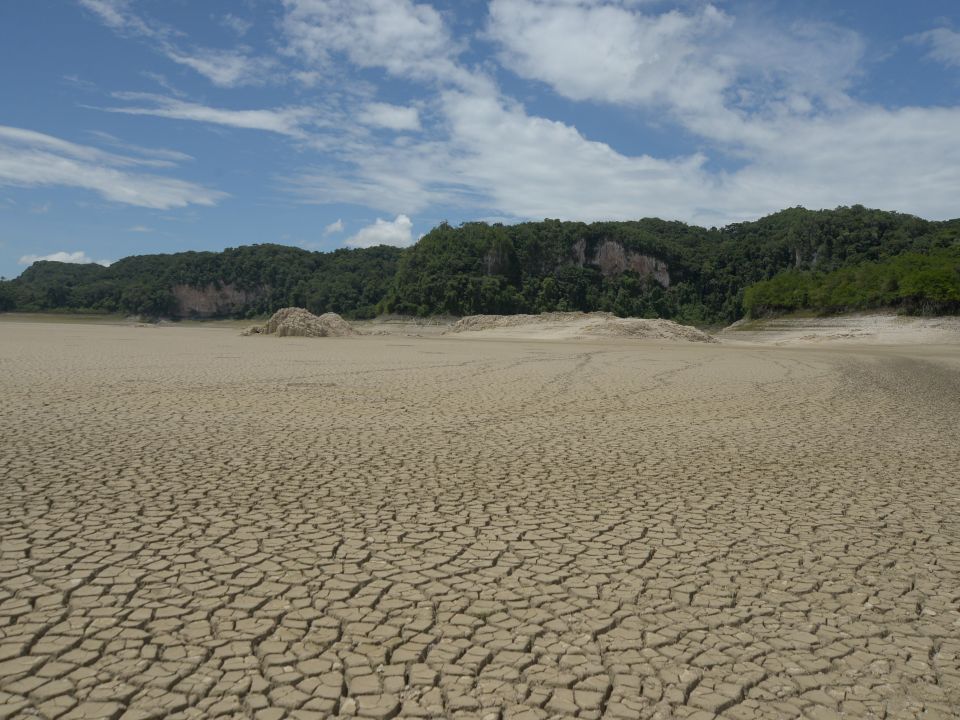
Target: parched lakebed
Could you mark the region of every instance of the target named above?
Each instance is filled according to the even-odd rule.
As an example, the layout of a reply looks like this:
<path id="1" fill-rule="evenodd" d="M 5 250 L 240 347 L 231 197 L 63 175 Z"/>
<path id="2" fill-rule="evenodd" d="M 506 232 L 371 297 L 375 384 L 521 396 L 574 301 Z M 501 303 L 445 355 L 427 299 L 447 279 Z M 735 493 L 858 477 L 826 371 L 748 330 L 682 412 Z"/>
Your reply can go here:
<path id="1" fill-rule="evenodd" d="M 611 340 L 571 342 L 450 337 L 244 338 L 225 328 L 0 323 L 0 715 L 29 717 L 478 718 L 951 718 L 960 713 L 960 431 L 960 354 L 955 346 L 775 346 Z"/>

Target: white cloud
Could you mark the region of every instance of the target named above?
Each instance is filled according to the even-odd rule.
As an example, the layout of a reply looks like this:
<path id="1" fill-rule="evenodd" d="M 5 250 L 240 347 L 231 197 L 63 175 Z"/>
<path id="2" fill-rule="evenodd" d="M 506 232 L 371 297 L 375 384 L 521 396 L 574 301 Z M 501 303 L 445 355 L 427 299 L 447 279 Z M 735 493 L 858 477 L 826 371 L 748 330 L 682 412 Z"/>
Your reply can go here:
<path id="1" fill-rule="evenodd" d="M 560 217 L 585 220 L 658 216 L 714 224 L 745 219 L 796 204 L 821 207 L 860 203 L 938 217 L 954 215 L 956 190 L 960 185 L 960 147 L 951 137 L 951 127 L 960 123 L 960 109 L 910 108 L 895 111 L 854 101 L 846 93 L 859 71 L 864 41 L 855 33 L 829 25 L 806 23 L 778 29 L 757 19 L 734 17 L 705 4 L 691 11 L 647 14 L 627 5 L 572 0 L 562 3 L 494 0 L 488 34 L 503 43 L 505 61 L 522 76 L 542 80 L 566 97 L 629 107 L 646 106 L 667 110 L 667 117 L 705 140 L 698 152 L 676 158 L 625 154 L 604 143 L 593 141 L 568 124 L 530 115 L 523 106 L 502 94 L 485 75 L 474 73 L 470 83 L 454 72 L 426 78 L 442 83 L 435 106 L 445 135 L 388 144 L 358 141 L 347 144 L 338 157 L 349 170 L 332 172 L 330 166 L 304 172 L 292 179 L 292 189 L 308 202 L 354 202 L 393 212 L 419 211 L 433 204 L 447 204 L 520 218 Z M 373 54 L 368 47 L 350 60 L 418 78 L 418 66 Z M 740 169 L 712 170 L 709 155 L 733 158 Z M 455 62 L 457 47 L 448 41 L 435 50 L 445 49 L 449 62 Z M 410 3 L 381 3 L 391 12 Z"/>
<path id="2" fill-rule="evenodd" d="M 358 120 L 365 125 L 399 131 L 416 131 L 421 128 L 418 108 L 378 102 L 365 105 L 358 115 Z"/>
<path id="3" fill-rule="evenodd" d="M 488 34 L 501 45 L 501 61 L 521 77 L 544 82 L 561 95 L 577 101 L 596 101 L 625 105 L 664 107 L 682 115 L 728 112 L 731 107 L 748 112 L 785 108 L 806 111 L 813 103 L 844 104 L 843 90 L 858 66 L 865 45 L 858 34 L 829 24 L 797 23 L 785 28 L 749 16 L 735 17 L 707 4 L 687 12 L 677 10 L 657 13 L 616 4 L 575 1 L 559 5 L 541 0 L 493 0 L 490 6 Z"/>
<path id="4" fill-rule="evenodd" d="M 38 261 L 51 261 L 76 264 L 98 264 L 104 266 L 109 266 L 112 261 L 104 260 L 93 260 L 83 251 L 68 252 L 66 251 L 61 251 L 42 256 L 36 255 L 26 255 L 19 258 L 18 263 L 22 265 L 30 265 Z"/>
<path id="5" fill-rule="evenodd" d="M 704 158 L 698 155 L 671 160 L 624 156 L 605 144 L 588 140 L 570 125 L 528 115 L 521 106 L 494 96 L 480 96 L 452 91 L 445 94 L 441 106 L 450 128 L 450 137 L 444 141 L 429 141 L 353 153 L 354 171 L 346 177 L 317 172 L 296 178 L 296 188 L 306 201 L 376 203 L 376 207 L 396 212 L 406 204 L 410 210 L 419 211 L 432 204 L 449 204 L 525 218 L 562 217 L 570 219 L 631 218 L 652 214 L 689 218 L 691 193 L 703 195 L 711 182 L 702 166 Z"/>
<path id="6" fill-rule="evenodd" d="M 562 4 L 525 0 L 494 0 L 490 5 L 489 32 L 501 45 L 503 63 L 523 77 L 545 82 L 561 94 L 575 100 L 595 99 L 613 103 L 661 101 L 674 92 L 716 95 L 725 87 L 724 66 L 704 67 L 697 57 L 702 37 L 721 32 L 731 20 L 710 4 L 688 16 L 676 10 L 655 16 L 608 4 L 574 2 Z"/>
<path id="7" fill-rule="evenodd" d="M 889 110 L 874 106 L 857 106 L 847 112 L 809 119 L 795 118 L 771 124 L 769 138 L 752 148 L 750 161 L 743 169 L 725 178 L 719 206 L 764 212 L 798 204 L 819 208 L 858 203 L 870 206 L 900 210 L 931 218 L 945 219 L 956 215 L 955 200 L 960 183 L 960 146 L 956 141 L 956 127 L 960 127 L 960 108 L 908 108 Z"/>
<path id="8" fill-rule="evenodd" d="M 171 61 L 190 68 L 205 77 L 217 86 L 228 87 L 263 83 L 275 66 L 275 60 L 268 58 L 251 56 L 248 49 L 243 47 L 228 50 L 199 47 L 187 50 L 172 39 L 182 35 L 169 27 L 146 18 L 133 11 L 129 0 L 79 0 L 81 6 L 94 13 L 103 24 L 121 34 L 145 39 Z M 241 36 L 245 21 L 228 14 L 222 21 Z"/>
<path id="9" fill-rule="evenodd" d="M 189 53 L 170 46 L 164 51 L 168 58 L 176 63 L 189 67 L 209 80 L 215 85 L 222 87 L 232 87 L 261 84 L 266 80 L 276 64 L 272 59 L 252 57 L 242 50 L 199 49 Z"/>
<path id="10" fill-rule="evenodd" d="M 130 8 L 129 0 L 79 0 L 80 5 L 95 14 L 103 24 L 118 32 L 140 35 L 148 37 L 158 37 L 165 34 L 163 29 L 152 27 L 133 12 Z"/>
<path id="11" fill-rule="evenodd" d="M 108 200 L 125 204 L 161 209 L 198 205 L 212 205 L 226 197 L 225 193 L 207 188 L 191 182 L 128 169 L 137 166 L 152 166 L 159 161 L 112 154 L 94 147 L 76 144 L 48 135 L 25 129 L 0 126 L 0 185 L 27 187 L 48 186 L 64 186 L 92 190 Z"/>
<path id="12" fill-rule="evenodd" d="M 150 233 L 154 231 L 154 229 L 150 227 L 142 225 L 135 225 L 127 229 L 128 232 L 141 233 Z"/>
<path id="13" fill-rule="evenodd" d="M 517 218 L 557 217 L 576 220 L 625 219 L 654 216 L 714 225 L 751 218 L 798 204 L 816 208 L 859 203 L 940 218 L 956 215 L 956 188 L 960 187 L 960 146 L 952 138 L 960 120 L 960 109 L 908 109 L 892 111 L 862 105 L 824 118 L 789 118 L 764 125 L 745 153 L 743 168 L 729 172 L 711 171 L 703 153 L 673 158 L 625 155 L 606 144 L 586 138 L 572 126 L 529 114 L 522 106 L 504 98 L 451 91 L 444 94 L 440 108 L 449 128 L 449 137 L 399 145 L 355 147 L 343 158 L 351 166 L 350 172 L 309 171 L 293 179 L 293 190 L 309 203 L 347 202 L 370 205 L 389 212 L 419 212 L 436 203 Z"/>
<path id="14" fill-rule="evenodd" d="M 212 107 L 153 94 L 124 92 L 113 94 L 116 98 L 133 102 L 140 101 L 142 105 L 99 108 L 109 112 L 137 115 L 144 115 L 202 122 L 243 129 L 251 129 L 267 131 L 298 138 L 305 138 L 306 134 L 303 128 L 318 119 L 317 111 L 311 108 L 301 107 L 292 107 L 273 109 L 236 110 Z"/>
<path id="15" fill-rule="evenodd" d="M 388 245 L 400 247 L 408 246 L 413 243 L 412 230 L 412 220 L 404 214 L 400 214 L 392 221 L 387 221 L 377 218 L 373 224 L 363 228 L 357 233 L 345 241 L 345 245 L 354 248 L 365 248 L 380 245 Z"/>
<path id="16" fill-rule="evenodd" d="M 623 152 L 566 123 L 535 115 L 496 86 L 491 63 L 469 67 L 461 61 L 469 38 L 455 38 L 441 13 L 428 3 L 409 0 L 283 0 L 283 62 L 293 66 L 284 76 L 305 85 L 330 85 L 322 106 L 232 110 L 157 95 L 117 94 L 128 105 L 107 110 L 267 131 L 294 139 L 302 150 L 320 153 L 317 163 L 288 178 L 290 189 L 308 203 L 357 203 L 397 217 L 365 228 L 348 242 L 366 243 L 379 232 L 396 232 L 399 220 L 434 204 L 468 208 L 482 215 L 521 218 L 561 217 L 586 220 L 654 215 L 712 224 L 753 217 L 787 206 L 829 207 L 859 202 L 941 218 L 955 213 L 960 157 L 950 129 L 960 124 L 958 108 L 886 108 L 857 101 L 850 90 L 860 74 L 865 41 L 855 32 L 824 23 L 780 24 L 721 3 L 687 2 L 665 12 L 661 3 L 624 0 L 492 0 L 482 39 L 496 43 L 504 67 L 574 102 L 602 103 L 685 131 L 691 150 L 671 157 L 643 151 Z M 152 39 L 159 50 L 224 86 L 263 80 L 277 72 L 252 56 L 248 49 L 182 51 L 181 36 L 132 14 L 122 0 L 84 0 L 109 26 Z M 352 68 L 381 70 L 414 86 L 422 93 L 407 106 L 373 102 L 377 88 L 351 74 Z M 951 64 L 958 34 L 942 28 L 917 37 L 931 47 L 931 57 Z M 418 132 L 383 139 L 375 129 Z M 142 154 L 136 162 L 166 159 Z"/>
<path id="17" fill-rule="evenodd" d="M 951 67 L 960 67 L 960 32 L 956 32 L 946 28 L 936 28 L 929 31 L 912 36 L 910 39 L 916 42 L 930 46 L 928 57 Z"/>
<path id="18" fill-rule="evenodd" d="M 89 135 L 112 147 L 141 156 L 145 158 L 159 162 L 151 162 L 150 166 L 171 167 L 177 164 L 195 160 L 191 155 L 179 151 L 163 148 L 146 147 L 124 141 L 108 133 L 100 131 L 88 131 Z"/>
<path id="19" fill-rule="evenodd" d="M 141 71 L 141 75 L 153 81 L 165 90 L 172 95 L 179 97 L 184 97 L 187 95 L 178 89 L 169 81 L 165 75 L 149 71 Z"/>
<path id="20" fill-rule="evenodd" d="M 344 224 L 341 218 L 325 226 L 323 233 L 325 236 L 342 232 L 344 228 Z"/>
<path id="21" fill-rule="evenodd" d="M 286 11 L 283 21 L 283 28 L 288 40 L 287 53 L 315 66 L 328 67 L 336 54 L 344 55 L 354 64 L 362 68 L 381 67 L 393 75 L 423 80 L 440 80 L 456 82 L 470 82 L 473 77 L 454 62 L 459 49 L 440 14 L 432 5 L 404 0 L 283 0 Z"/>

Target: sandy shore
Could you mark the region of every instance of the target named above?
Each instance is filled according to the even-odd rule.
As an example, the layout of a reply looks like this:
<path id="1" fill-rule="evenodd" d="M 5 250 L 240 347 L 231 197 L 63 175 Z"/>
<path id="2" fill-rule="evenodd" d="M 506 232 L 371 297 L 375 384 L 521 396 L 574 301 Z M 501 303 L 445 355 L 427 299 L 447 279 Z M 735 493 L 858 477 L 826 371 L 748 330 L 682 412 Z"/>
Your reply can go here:
<path id="1" fill-rule="evenodd" d="M 738 322 L 719 333 L 719 338 L 726 341 L 781 345 L 839 344 L 851 345 L 924 345 L 935 344 L 960 345 L 960 317 L 916 317 L 872 312 L 868 313 L 821 317 L 785 317 L 751 321 L 747 320 Z"/>
<path id="2" fill-rule="evenodd" d="M 324 339 L 240 337 L 235 329 L 0 322 L 0 716 L 38 717 L 471 718 L 954 718 L 960 714 L 960 353 L 955 345 L 668 343 L 627 341 L 549 342 L 390 336 Z"/>

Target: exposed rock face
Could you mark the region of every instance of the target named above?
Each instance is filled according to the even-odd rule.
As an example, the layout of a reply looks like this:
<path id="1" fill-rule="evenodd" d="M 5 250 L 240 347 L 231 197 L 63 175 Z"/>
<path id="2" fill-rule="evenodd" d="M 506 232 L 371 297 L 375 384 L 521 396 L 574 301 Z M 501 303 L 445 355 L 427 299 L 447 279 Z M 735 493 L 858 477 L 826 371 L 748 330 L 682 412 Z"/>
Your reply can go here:
<path id="1" fill-rule="evenodd" d="M 620 243 L 608 240 L 603 242 L 598 249 L 593 262 L 600 267 L 603 276 L 619 275 L 628 270 L 633 271 L 644 277 L 651 277 L 664 287 L 670 287 L 670 278 L 667 265 L 662 261 L 654 257 L 637 253 L 627 253 Z"/>
<path id="2" fill-rule="evenodd" d="M 582 266 L 587 263 L 587 258 L 586 254 L 587 244 L 585 239 L 582 238 L 573 245 L 572 250 L 575 260 L 580 266 Z"/>
<path id="3" fill-rule="evenodd" d="M 603 241 L 592 256 L 588 255 L 588 248 L 585 239 L 580 239 L 572 246 L 571 251 L 574 261 L 581 266 L 589 264 L 598 266 L 605 277 L 615 276 L 631 270 L 642 277 L 653 279 L 665 288 L 670 286 L 671 280 L 667 263 L 652 256 L 639 253 L 626 251 L 621 243 L 610 240 Z"/>
<path id="4" fill-rule="evenodd" d="M 223 284 L 218 287 L 212 284 L 202 287 L 197 287 L 189 285 L 176 285 L 171 289 L 177 304 L 177 317 L 212 317 L 239 313 L 245 311 L 248 304 L 258 299 L 263 293 L 264 289 L 250 290 L 242 290 L 231 284 Z"/>
<path id="5" fill-rule="evenodd" d="M 340 337 L 360 334 L 336 313 L 329 312 L 319 316 L 313 314 L 302 308 L 287 307 L 278 311 L 270 318 L 265 326 L 254 326 L 243 332 L 244 335 L 263 334 L 274 334 L 279 337 L 293 336 L 302 337 Z"/>

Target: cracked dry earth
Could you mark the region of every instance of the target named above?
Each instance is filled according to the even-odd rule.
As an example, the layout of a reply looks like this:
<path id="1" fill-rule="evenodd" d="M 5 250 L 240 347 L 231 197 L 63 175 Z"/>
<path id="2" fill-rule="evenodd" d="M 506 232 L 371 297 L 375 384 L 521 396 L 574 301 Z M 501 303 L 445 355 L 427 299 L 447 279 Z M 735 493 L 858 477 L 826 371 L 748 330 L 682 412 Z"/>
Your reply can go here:
<path id="1" fill-rule="evenodd" d="M 246 338 L 218 329 L 3 323 L 0 334 L 0 717 L 504 718 L 951 718 L 960 715 L 960 439 L 960 361 L 956 347 L 773 348 L 621 342 L 565 343 L 371 337 L 321 340 Z"/>

